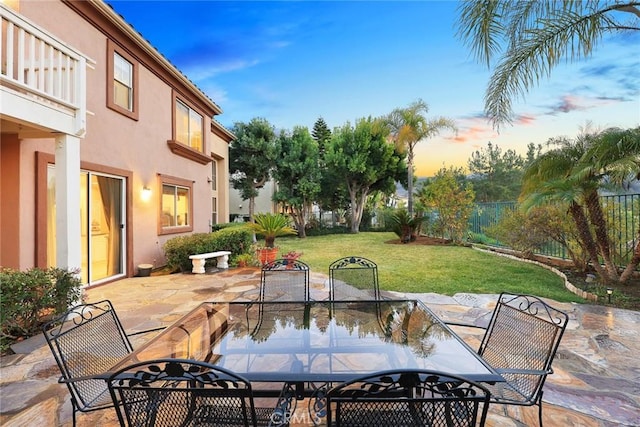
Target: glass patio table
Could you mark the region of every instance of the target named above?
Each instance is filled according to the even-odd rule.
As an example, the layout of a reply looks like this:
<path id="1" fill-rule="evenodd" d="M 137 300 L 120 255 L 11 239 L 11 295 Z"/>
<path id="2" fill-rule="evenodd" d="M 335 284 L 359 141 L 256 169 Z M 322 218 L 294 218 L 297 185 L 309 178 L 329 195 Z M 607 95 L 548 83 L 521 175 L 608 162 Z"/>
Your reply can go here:
<path id="1" fill-rule="evenodd" d="M 381 370 L 404 368 L 430 369 L 461 375 L 474 381 L 495 383 L 505 380 L 496 372 L 426 306 L 418 300 L 379 300 L 373 301 L 228 302 L 207 302 L 201 304 L 114 366 L 112 370 L 139 361 L 170 357 L 205 361 L 234 371 L 254 383 L 273 382 L 295 384 L 297 398 L 311 395 L 313 390 L 305 389 L 305 384 L 338 383 Z"/>

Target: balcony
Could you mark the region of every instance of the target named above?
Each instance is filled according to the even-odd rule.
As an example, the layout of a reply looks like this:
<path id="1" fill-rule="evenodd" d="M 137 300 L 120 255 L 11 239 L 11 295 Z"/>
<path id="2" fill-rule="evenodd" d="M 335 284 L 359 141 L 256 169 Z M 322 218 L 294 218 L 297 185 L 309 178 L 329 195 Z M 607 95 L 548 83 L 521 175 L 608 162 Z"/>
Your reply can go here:
<path id="1" fill-rule="evenodd" d="M 18 133 L 22 137 L 45 137 L 54 132 L 83 137 L 86 127 L 86 69 L 91 60 L 5 6 L 0 4 L 1 27 L 0 38 L 0 112 L 3 132 Z"/>

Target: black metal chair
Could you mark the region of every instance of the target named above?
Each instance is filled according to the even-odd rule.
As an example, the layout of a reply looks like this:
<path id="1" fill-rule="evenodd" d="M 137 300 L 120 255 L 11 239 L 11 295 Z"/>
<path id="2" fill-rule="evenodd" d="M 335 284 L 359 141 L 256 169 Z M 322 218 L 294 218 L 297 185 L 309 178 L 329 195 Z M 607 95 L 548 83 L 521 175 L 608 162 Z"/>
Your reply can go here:
<path id="1" fill-rule="evenodd" d="M 163 329 L 163 327 L 126 334 L 110 301 L 105 300 L 94 303 L 76 305 L 62 315 L 43 325 L 43 333 L 61 372 L 59 382 L 67 385 L 71 396 L 73 425 L 76 426 L 76 412 L 89 412 L 112 407 L 113 405 L 105 380 L 96 377 L 106 372 L 120 360 L 134 350 L 128 338 L 131 336 Z"/>
<path id="2" fill-rule="evenodd" d="M 342 300 L 363 300 L 380 299 L 377 265 L 373 262 L 363 257 L 349 256 L 337 260 L 332 263 L 329 268 L 330 293 L 329 299 L 333 301 Z"/>
<path id="3" fill-rule="evenodd" d="M 352 426 L 382 426 L 386 427 L 415 426 L 444 427 L 471 427 L 484 425 L 488 409 L 490 392 L 483 386 L 458 376 L 435 371 L 423 370 L 395 370 L 381 372 L 359 378 L 334 387 L 327 394 L 328 409 L 327 420 L 329 426 L 345 427 Z"/>
<path id="4" fill-rule="evenodd" d="M 542 406 L 543 386 L 548 375 L 553 373 L 552 363 L 568 322 L 567 314 L 554 308 L 535 296 L 501 293 L 477 353 L 505 378 L 506 382 L 487 386 L 491 392 L 491 401 L 495 403 L 528 406 L 538 405 L 539 424 L 542 427 Z M 480 326 L 449 322 L 450 325 L 470 327 Z"/>
<path id="5" fill-rule="evenodd" d="M 251 385 L 246 379 L 228 370 L 202 362 L 177 359 L 161 359 L 152 361 L 139 362 L 126 367 L 114 373 L 107 381 L 109 389 L 121 426 L 139 427 L 210 426 L 257 426 L 257 421 Z"/>
<path id="6" fill-rule="evenodd" d="M 263 266 L 261 271 L 260 296 L 260 301 L 310 301 L 309 278 L 309 266 L 305 263 L 299 260 L 277 259 Z"/>

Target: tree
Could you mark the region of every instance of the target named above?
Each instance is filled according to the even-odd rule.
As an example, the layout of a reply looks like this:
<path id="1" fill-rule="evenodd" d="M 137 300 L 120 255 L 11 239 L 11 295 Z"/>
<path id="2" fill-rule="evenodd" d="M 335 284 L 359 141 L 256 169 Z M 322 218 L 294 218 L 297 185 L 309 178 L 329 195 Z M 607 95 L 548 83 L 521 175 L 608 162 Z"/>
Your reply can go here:
<path id="1" fill-rule="evenodd" d="M 237 122 L 233 125 L 232 130 L 236 137 L 229 147 L 229 166 L 230 180 L 234 189 L 239 190 L 243 200 L 249 200 L 249 214 L 252 222 L 254 214 L 255 200 L 260 190 L 269 179 L 271 170 L 275 166 L 276 151 L 274 127 L 264 118 L 253 118 L 249 123 Z"/>
<path id="2" fill-rule="evenodd" d="M 520 191 L 524 162 L 523 158 L 514 151 L 510 149 L 503 153 L 499 147 L 489 142 L 486 149 L 476 150 L 468 161 L 468 168 L 471 175 L 470 179 L 473 183 L 473 187 L 476 195 L 476 202 L 484 202 L 514 200 L 518 197 Z"/>
<path id="3" fill-rule="evenodd" d="M 277 141 L 277 156 L 276 165 L 273 171 L 273 177 L 278 181 L 278 188 L 273 199 L 284 204 L 291 210 L 291 215 L 295 223 L 300 238 L 306 237 L 307 213 L 320 192 L 320 169 L 318 159 L 318 145 L 312 138 L 306 127 L 295 127 L 291 133 L 282 131 Z"/>
<path id="4" fill-rule="evenodd" d="M 394 145 L 387 142 L 387 129 L 380 121 L 370 118 L 357 120 L 355 127 L 348 123 L 334 131 L 331 142 L 327 148 L 326 156 L 327 168 L 332 169 L 337 176 L 341 176 L 349 194 L 352 215 L 351 232 L 358 233 L 363 211 L 369 192 L 376 190 L 387 192 L 395 191 L 395 182 L 403 179 L 406 174 L 406 166 L 404 162 L 404 156 L 395 149 Z"/>
<path id="5" fill-rule="evenodd" d="M 473 211 L 475 195 L 471 183 L 461 184 L 459 177 L 463 172 L 461 168 L 450 167 L 440 169 L 429 183 L 424 186 L 420 194 L 420 200 L 423 205 L 434 210 L 437 214 L 435 221 L 435 231 L 440 233 L 443 237 L 447 236 L 457 243 L 461 242 L 468 227 L 469 219 Z"/>
<path id="6" fill-rule="evenodd" d="M 319 206 L 321 211 L 331 211 L 334 213 L 333 217 L 335 226 L 335 211 L 347 208 L 349 198 L 342 177 L 338 176 L 332 170 L 327 168 L 325 159 L 326 149 L 331 139 L 332 133 L 321 116 L 315 123 L 313 128 L 312 135 L 318 146 L 319 155 L 318 160 L 321 170 L 321 189 L 316 201 Z"/>
<path id="7" fill-rule="evenodd" d="M 390 131 L 391 137 L 394 142 L 401 151 L 407 153 L 408 176 L 407 180 L 408 200 L 408 212 L 410 216 L 413 215 L 413 190 L 414 168 L 414 149 L 418 142 L 430 138 L 439 134 L 442 129 L 447 129 L 456 130 L 455 124 L 452 120 L 442 117 L 429 120 L 424 116 L 428 111 L 429 107 L 425 102 L 419 99 L 406 108 L 398 108 L 394 110 L 388 115 L 384 119 Z"/>
<path id="8" fill-rule="evenodd" d="M 640 177 L 640 128 L 626 130 L 610 129 L 600 132 L 585 132 L 574 140 L 563 138 L 550 140 L 549 144 L 558 147 L 543 154 L 534 161 L 525 172 L 522 195 L 525 209 L 551 202 L 567 203 L 569 213 L 575 222 L 581 244 L 590 258 L 593 267 L 605 283 L 616 281 L 624 283 L 640 261 L 640 239 L 636 245 L 632 258 L 622 276 L 618 276 L 617 267 L 612 259 L 610 237 L 598 190 L 611 184 L 622 186 L 631 181 Z M 599 261 L 601 257 L 604 264 L 604 269 Z"/>
<path id="9" fill-rule="evenodd" d="M 490 68 L 495 57 L 499 57 L 485 94 L 485 112 L 489 119 L 496 127 L 511 122 L 513 98 L 521 97 L 543 77 L 550 75 L 552 69 L 562 61 L 572 61 L 589 57 L 606 34 L 640 30 L 640 2 L 629 0 L 535 1 L 525 0 L 472 0 L 460 3 L 457 34 L 472 51 L 477 60 L 485 64 Z M 623 17 L 631 18 L 627 23 L 622 21 Z"/>
<path id="10" fill-rule="evenodd" d="M 320 160 L 323 161 L 326 148 L 327 144 L 330 142 L 331 136 L 331 132 L 326 123 L 321 116 L 315 123 L 313 127 L 312 134 L 313 138 L 316 142 L 318 146 Z"/>

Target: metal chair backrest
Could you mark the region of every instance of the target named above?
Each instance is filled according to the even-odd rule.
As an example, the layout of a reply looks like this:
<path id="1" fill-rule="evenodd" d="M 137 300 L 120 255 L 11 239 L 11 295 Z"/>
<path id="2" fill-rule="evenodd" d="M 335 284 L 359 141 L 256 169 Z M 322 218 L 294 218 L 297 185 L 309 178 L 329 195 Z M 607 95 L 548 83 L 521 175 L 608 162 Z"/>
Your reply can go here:
<path id="1" fill-rule="evenodd" d="M 349 256 L 337 260 L 332 263 L 329 268 L 330 284 L 330 292 L 329 299 L 333 301 L 340 300 L 345 300 L 380 299 L 377 265 L 373 262 L 363 257 Z"/>
<path id="2" fill-rule="evenodd" d="M 550 306 L 536 296 L 501 293 L 478 352 L 483 358 L 506 379 L 508 387 L 502 387 L 503 391 L 499 402 L 527 405 L 534 405 L 541 399 L 542 389 L 547 376 L 553 372 L 551 366 L 568 321 L 567 314 Z"/>
<path id="3" fill-rule="evenodd" d="M 145 426 L 164 427 L 187 426 L 253 426 L 257 425 L 252 389 L 248 381 L 235 373 L 213 365 L 193 360 L 175 359 L 159 359 L 155 360 L 135 363 L 116 372 L 108 379 L 108 386 L 122 426 Z"/>
<path id="4" fill-rule="evenodd" d="M 299 260 L 277 259 L 261 267 L 260 301 L 310 301 L 309 278 L 309 266 L 305 263 Z"/>
<path id="5" fill-rule="evenodd" d="M 104 379 L 85 379 L 105 372 L 133 350 L 131 344 L 110 301 L 105 300 L 94 303 L 77 305 L 58 318 L 52 320 L 43 326 L 43 333 L 62 374 L 60 381 L 66 384 L 70 392 L 73 409 L 73 421 L 75 426 L 75 411 L 86 412 L 111 407 L 113 405 Z"/>
<path id="6" fill-rule="evenodd" d="M 368 375 L 336 386 L 327 393 L 327 420 L 329 426 L 405 426 L 466 427 L 483 426 L 486 421 L 490 392 L 483 386 L 458 376 L 430 370 L 394 370 Z"/>

